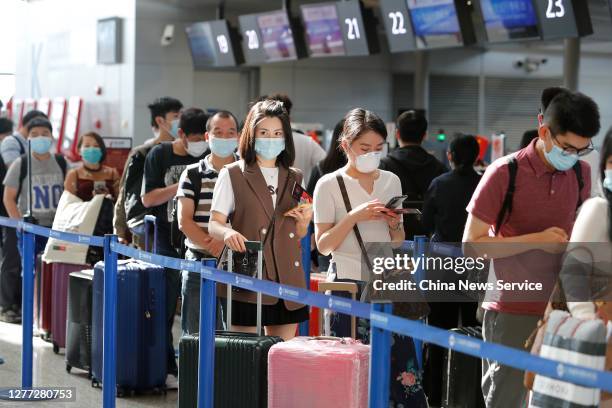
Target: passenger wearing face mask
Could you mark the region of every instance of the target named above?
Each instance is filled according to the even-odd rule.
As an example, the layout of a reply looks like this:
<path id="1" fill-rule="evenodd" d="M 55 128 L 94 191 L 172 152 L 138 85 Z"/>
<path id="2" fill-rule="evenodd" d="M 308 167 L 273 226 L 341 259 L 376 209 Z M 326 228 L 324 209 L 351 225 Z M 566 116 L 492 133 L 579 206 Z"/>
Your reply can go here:
<path id="1" fill-rule="evenodd" d="M 292 133 L 288 115 L 281 101 L 266 100 L 255 103 L 248 114 L 241 134 L 239 148 L 241 160 L 226 166 L 220 171 L 213 194 L 209 232 L 212 237 L 223 242 L 234 251 L 246 252 L 245 241 L 263 241 L 264 265 L 264 279 L 302 288 L 306 287 L 304 273 L 301 264 L 300 239 L 306 235 L 313 214 L 310 208 L 297 207 L 298 203 L 292 196 L 294 185 L 303 183 L 301 171 L 292 167 L 295 155 Z M 279 336 L 286 340 L 295 336 L 297 324 L 308 318 L 308 307 L 297 303 L 268 296 L 263 296 L 262 322 L 266 335 Z M 230 330 L 244 332 L 256 332 L 256 297 L 254 293 L 242 291 L 234 294 L 232 306 L 232 326 Z M 231 227 L 226 223 L 231 219 Z"/>
<path id="2" fill-rule="evenodd" d="M 538 298 L 517 299 L 516 291 L 487 291 L 482 306 L 484 310 L 483 339 L 487 341 L 521 349 L 543 315 L 561 265 L 560 255 L 534 250 L 544 244 L 566 244 L 572 231 L 577 209 L 591 194 L 590 165 L 578 159 L 593 150 L 591 139 L 600 131 L 600 118 L 598 106 L 591 98 L 582 94 L 566 91 L 555 96 L 544 111 L 538 137 L 525 148 L 512 155 L 498 159 L 487 168 L 467 208 L 468 216 L 462 242 L 474 244 L 487 244 L 482 246 L 469 245 L 477 251 L 472 256 L 488 256 L 492 261 L 489 279 L 502 280 L 506 283 L 522 282 L 526 279 L 542 284 L 543 290 L 537 293 Z M 483 362 L 482 388 L 487 407 L 515 407 L 523 404 L 527 393 L 523 385 L 523 372 L 486 358 Z M 516 167 L 513 194 L 507 196 L 512 166 Z M 510 245 L 489 245 L 489 243 L 504 244 Z M 530 245 L 511 245 L 515 243 Z"/>
<path id="3" fill-rule="evenodd" d="M 100 164 L 104 161 L 106 154 L 106 147 L 103 138 L 98 134 L 94 132 L 90 132 L 81 136 L 78 145 L 79 152 L 83 162 L 81 166 L 68 172 L 64 186 L 64 189 L 77 196 L 84 201 L 88 201 L 92 199 L 94 195 L 99 194 L 110 195 L 114 201 L 116 199 L 117 187 L 119 180 L 119 175 L 116 169 Z"/>
<path id="4" fill-rule="evenodd" d="M 314 193 L 314 218 L 317 249 L 324 255 L 332 255 L 327 281 L 344 281 L 355 282 L 362 289 L 363 284 L 361 280 L 362 254 L 354 229 L 356 225 L 364 242 L 388 242 L 401 243 L 404 239 L 402 217 L 384 206 L 393 197 L 403 195 L 400 178 L 391 172 L 379 169 L 382 151 L 387 135 L 385 123 L 373 112 L 362 109 L 353 109 L 344 117 L 344 125 L 339 144 L 348 160 L 348 164 L 332 173 L 324 175 L 317 183 Z M 413 341 L 408 337 L 395 334 L 392 350 L 390 401 L 389 407 L 426 407 L 427 403 L 423 391 Z M 338 319 L 338 329 L 332 326 L 333 335 L 344 336 L 349 332 L 341 332 L 342 320 Z M 349 213 L 343 197 L 343 185 L 352 209 Z M 366 321 L 360 321 L 360 326 L 367 325 Z"/>
<path id="5" fill-rule="evenodd" d="M 143 185 L 142 203 L 152 214 L 156 216 L 158 236 L 156 249 L 158 254 L 171 257 L 180 257 L 177 251 L 172 245 L 171 240 L 170 225 L 172 214 L 171 202 L 177 193 L 180 176 L 187 166 L 198 163 L 208 154 L 208 143 L 205 138 L 206 124 L 208 117 L 203 110 L 196 108 L 190 108 L 183 112 L 180 119 L 177 137 L 173 142 L 160 144 L 152 148 L 146 158 Z M 177 300 L 180 293 L 181 283 L 180 272 L 172 269 L 166 269 L 166 296 L 167 304 L 166 314 L 168 321 L 168 373 L 176 376 L 177 369 L 172 338 L 172 328 Z"/>
<path id="6" fill-rule="evenodd" d="M 183 105 L 179 100 L 169 97 L 157 98 L 149 107 L 151 118 L 151 125 L 155 138 L 148 141 L 144 144 L 133 149 L 126 163 L 120 183 L 120 189 L 117 200 L 113 222 L 114 231 L 121 243 L 131 242 L 142 249 L 144 240 L 144 216 L 148 213 L 141 200 L 142 184 L 146 157 L 153 147 L 163 142 L 171 142 L 178 136 L 178 122 Z"/>
<path id="7" fill-rule="evenodd" d="M 48 120 L 43 118 L 35 118 L 27 123 L 28 139 L 31 144 L 32 158 L 28 157 L 27 153 L 16 159 L 9 168 L 4 180 L 4 191 L 3 202 L 9 217 L 20 220 L 29 212 L 28 199 L 28 192 L 29 188 L 27 175 L 28 169 L 28 161 L 31 161 L 31 183 L 32 211 L 29 215 L 33 216 L 38 224 L 47 227 L 51 227 L 60 198 L 63 192 L 67 164 L 62 155 L 53 155 L 50 151 L 53 145 L 52 126 Z M 21 281 L 18 277 L 12 281 L 12 288 L 6 288 L 3 280 L 2 291 L 12 291 L 15 296 L 21 292 Z M 43 252 L 47 239 L 36 235 L 36 254 Z M 18 304 L 14 304 L 9 317 L 21 318 L 21 309 Z M 5 320 L 7 309 L 3 306 L 0 311 L 0 320 Z M 17 247 L 21 252 L 21 235 L 18 230 L 17 237 L 19 242 Z"/>
<path id="8" fill-rule="evenodd" d="M 224 242 L 209 235 L 208 230 L 213 193 L 220 172 L 223 167 L 238 160 L 235 152 L 238 145 L 238 123 L 234 115 L 227 111 L 219 111 L 209 118 L 206 125 L 206 138 L 209 144 L 211 153 L 198 163 L 187 167 L 181 176 L 177 193 L 178 203 L 177 210 L 179 227 L 185 236 L 185 245 L 187 249 L 185 258 L 189 260 L 200 260 L 204 258 L 218 258 L 224 246 Z M 199 333 L 200 279 L 199 274 L 186 271 L 182 271 L 182 299 L 181 324 L 183 335 Z M 217 327 L 221 330 L 223 321 L 219 304 L 218 305 Z"/>

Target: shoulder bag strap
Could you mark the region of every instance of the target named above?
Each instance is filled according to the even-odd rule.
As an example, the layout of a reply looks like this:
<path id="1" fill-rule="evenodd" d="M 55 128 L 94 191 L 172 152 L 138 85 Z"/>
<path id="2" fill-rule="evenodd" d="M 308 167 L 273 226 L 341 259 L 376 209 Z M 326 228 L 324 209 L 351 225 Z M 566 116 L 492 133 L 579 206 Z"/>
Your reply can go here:
<path id="1" fill-rule="evenodd" d="M 501 227 L 505 221 L 506 215 L 510 215 L 512 211 L 512 207 L 513 197 L 515 190 L 516 178 L 518 167 L 517 161 L 515 157 L 508 158 L 509 179 L 508 186 L 502 205 L 502 207 L 498 215 L 495 228 L 495 235 L 498 235 Z"/>
<path id="2" fill-rule="evenodd" d="M 338 182 L 347 213 L 348 214 L 352 210 L 346 187 L 343 178 L 341 174 L 337 174 L 336 178 Z M 353 226 L 354 233 L 367 266 L 371 271 L 372 266 L 367 254 L 365 246 L 357 224 Z"/>
<path id="3" fill-rule="evenodd" d="M 578 197 L 576 209 L 578 209 L 583 203 L 581 195 L 584 187 L 584 180 L 582 174 L 582 169 L 581 164 L 579 159 L 573 167 L 577 180 L 579 188 L 578 195 Z"/>

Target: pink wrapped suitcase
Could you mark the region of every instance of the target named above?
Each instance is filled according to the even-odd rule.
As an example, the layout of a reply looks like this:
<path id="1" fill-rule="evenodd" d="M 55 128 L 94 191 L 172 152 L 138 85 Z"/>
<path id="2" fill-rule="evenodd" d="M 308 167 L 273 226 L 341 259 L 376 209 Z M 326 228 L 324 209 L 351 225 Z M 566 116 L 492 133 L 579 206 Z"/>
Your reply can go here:
<path id="1" fill-rule="evenodd" d="M 83 265 L 63 263 L 52 263 L 52 308 L 51 331 L 51 335 L 53 343 L 53 352 L 59 353 L 60 348 L 65 348 L 66 336 L 67 302 L 69 274 L 73 272 L 90 269 L 88 265 Z"/>
<path id="2" fill-rule="evenodd" d="M 367 408 L 368 404 L 369 365 L 370 347 L 350 338 L 312 337 L 297 337 L 289 341 L 280 343 L 271 347 L 268 357 L 268 408 L 339 408 Z"/>

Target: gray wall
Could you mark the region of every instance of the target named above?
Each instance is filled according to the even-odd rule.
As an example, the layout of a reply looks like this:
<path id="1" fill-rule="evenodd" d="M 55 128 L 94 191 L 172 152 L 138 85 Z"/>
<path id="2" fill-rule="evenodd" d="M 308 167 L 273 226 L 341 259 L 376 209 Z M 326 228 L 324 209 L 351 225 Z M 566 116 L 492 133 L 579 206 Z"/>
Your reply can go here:
<path id="1" fill-rule="evenodd" d="M 134 34 L 135 0 L 84 1 L 80 0 L 55 0 L 30 3 L 20 9 L 18 21 L 27 22 L 20 31 L 17 50 L 16 85 L 17 98 L 61 97 L 80 96 L 84 98 L 85 104 L 80 131 L 94 130 L 94 122 L 99 120 L 103 126 L 97 131 L 106 136 L 131 136 L 133 124 L 134 90 Z M 123 64 L 105 66 L 96 64 L 96 19 L 116 16 L 123 18 Z M 95 86 L 102 87 L 102 95 L 96 95 Z"/>

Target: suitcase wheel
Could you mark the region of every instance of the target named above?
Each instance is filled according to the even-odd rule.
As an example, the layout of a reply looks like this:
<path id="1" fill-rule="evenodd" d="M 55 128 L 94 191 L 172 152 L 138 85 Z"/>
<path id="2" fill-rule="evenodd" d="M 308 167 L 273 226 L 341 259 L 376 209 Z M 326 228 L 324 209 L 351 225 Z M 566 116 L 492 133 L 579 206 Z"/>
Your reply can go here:
<path id="1" fill-rule="evenodd" d="M 91 386 L 94 388 L 98 388 L 99 386 L 99 381 L 92 377 L 91 380 Z"/>
<path id="2" fill-rule="evenodd" d="M 135 395 L 135 390 L 133 389 L 129 389 L 121 387 L 120 388 L 118 385 L 116 394 L 117 398 L 132 397 Z"/>
<path id="3" fill-rule="evenodd" d="M 55 354 L 59 354 L 60 348 L 56 343 L 53 343 L 53 351 Z"/>
<path id="4" fill-rule="evenodd" d="M 68 364 L 66 364 L 66 370 L 69 374 L 71 371 L 72 367 Z"/>

